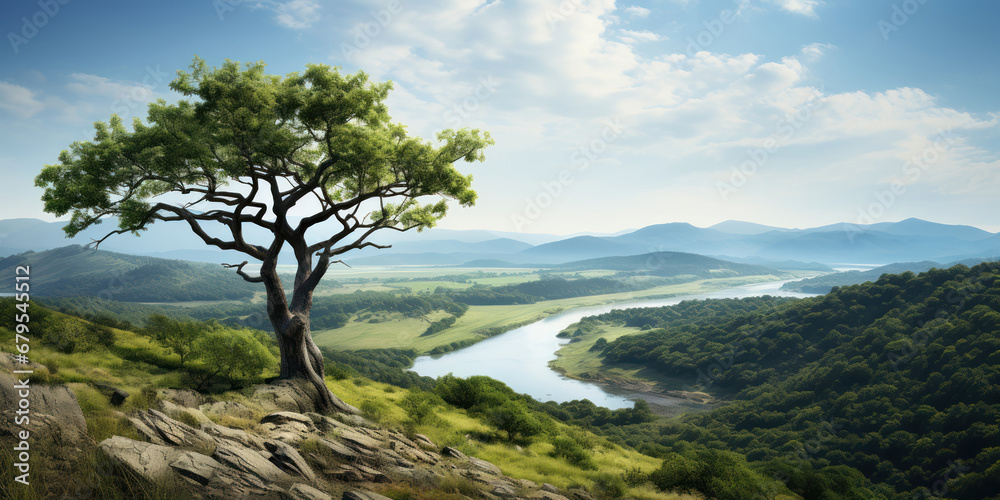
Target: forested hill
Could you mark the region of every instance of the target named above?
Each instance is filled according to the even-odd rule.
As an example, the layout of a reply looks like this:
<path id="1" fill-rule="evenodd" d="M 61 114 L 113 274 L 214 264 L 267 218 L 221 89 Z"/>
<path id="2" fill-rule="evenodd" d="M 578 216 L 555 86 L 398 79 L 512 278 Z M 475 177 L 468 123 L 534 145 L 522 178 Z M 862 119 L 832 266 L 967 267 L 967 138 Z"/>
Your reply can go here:
<path id="1" fill-rule="evenodd" d="M 778 271 L 760 265 L 736 263 L 701 255 L 678 252 L 656 252 L 648 254 L 627 256 L 597 258 L 571 262 L 557 266 L 559 269 L 571 270 L 605 269 L 627 273 L 669 277 L 687 275 L 703 278 L 778 274 Z"/>
<path id="2" fill-rule="evenodd" d="M 877 484 L 867 495 L 910 498 L 917 493 L 961 499 L 1000 498 L 1000 427 L 1000 263 L 992 262 L 970 268 L 963 265 L 916 274 L 886 275 L 874 282 L 844 287 L 820 297 L 762 305 L 757 311 L 719 315 L 711 301 L 704 302 L 708 320 L 692 328 L 690 321 L 674 325 L 668 308 L 632 310 L 642 323 L 665 327 L 611 341 L 603 354 L 605 364 L 627 362 L 644 364 L 662 373 L 688 379 L 697 387 L 730 395 L 731 403 L 710 412 L 693 415 L 655 429 L 621 429 L 621 438 L 641 448 L 664 453 L 702 447 L 730 449 L 742 453 L 770 473 L 780 477 L 806 498 L 855 498 L 866 477 Z M 596 318 L 617 322 L 630 321 L 620 314 Z M 844 496 L 817 496 L 823 491 L 842 491 Z"/>
<path id="3" fill-rule="evenodd" d="M 0 259 L 0 275 L 9 276 L 12 283 L 16 266 L 31 265 L 31 291 L 34 296 L 45 297 L 92 296 L 127 302 L 165 302 L 203 300 L 247 299 L 263 287 L 246 282 L 232 271 L 217 264 L 206 264 L 123 254 L 87 248 L 77 245 L 73 245 L 41 252 L 28 252 Z"/>

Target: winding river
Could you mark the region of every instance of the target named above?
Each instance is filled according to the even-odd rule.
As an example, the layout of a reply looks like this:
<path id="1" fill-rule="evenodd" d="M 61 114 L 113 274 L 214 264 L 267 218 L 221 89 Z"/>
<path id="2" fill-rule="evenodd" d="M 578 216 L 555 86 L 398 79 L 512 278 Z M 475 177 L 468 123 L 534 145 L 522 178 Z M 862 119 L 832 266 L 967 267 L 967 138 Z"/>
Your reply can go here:
<path id="1" fill-rule="evenodd" d="M 670 298 L 632 301 L 570 309 L 539 321 L 486 340 L 464 349 L 438 356 L 422 356 L 416 359 L 412 370 L 421 375 L 435 377 L 451 374 L 461 377 L 485 375 L 504 382 L 517 392 L 528 394 L 537 400 L 563 402 L 582 399 L 588 399 L 598 405 L 614 409 L 632 407 L 635 400 L 641 398 L 656 404 L 671 404 L 667 397 L 624 391 L 614 391 L 596 384 L 572 379 L 550 369 L 547 363 L 556 358 L 555 352 L 569 340 L 557 338 L 556 334 L 584 317 L 605 313 L 615 309 L 674 305 L 685 300 L 715 298 L 737 298 L 765 295 L 795 297 L 809 297 L 813 295 L 781 291 L 780 286 L 788 281 L 777 281 L 742 286 L 705 293 L 676 296 Z"/>

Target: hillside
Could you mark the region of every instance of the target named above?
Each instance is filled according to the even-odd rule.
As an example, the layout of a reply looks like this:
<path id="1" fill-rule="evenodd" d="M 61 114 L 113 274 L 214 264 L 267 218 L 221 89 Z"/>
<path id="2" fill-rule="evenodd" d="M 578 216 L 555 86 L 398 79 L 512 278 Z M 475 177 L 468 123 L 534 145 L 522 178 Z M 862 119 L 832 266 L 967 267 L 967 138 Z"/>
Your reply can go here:
<path id="1" fill-rule="evenodd" d="M 641 255 L 597 258 L 571 262 L 556 267 L 561 269 L 572 270 L 603 269 L 643 275 L 669 277 L 687 275 L 702 278 L 779 274 L 779 272 L 763 266 L 750 264 L 741 264 L 695 254 L 672 252 L 657 252 Z"/>
<path id="2" fill-rule="evenodd" d="M 73 245 L 40 252 L 28 252 L 0 259 L 0 275 L 9 276 L 12 283 L 15 267 L 22 265 L 31 265 L 31 291 L 33 296 L 44 297 L 92 296 L 126 302 L 169 302 L 180 301 L 248 299 L 263 287 L 245 281 L 233 272 L 218 265 L 127 255 Z"/>
<path id="3" fill-rule="evenodd" d="M 709 390 L 731 401 L 723 407 L 668 423 L 608 429 L 608 433 L 646 452 L 672 453 L 701 448 L 729 449 L 745 455 L 759 468 L 784 479 L 790 488 L 806 498 L 836 498 L 819 494 L 844 488 L 843 498 L 910 498 L 944 490 L 947 498 L 968 499 L 1000 498 L 995 482 L 1000 464 L 1000 264 L 992 262 L 970 268 L 963 265 L 916 274 L 884 275 L 878 281 L 840 288 L 824 296 L 762 306 L 749 314 L 741 307 L 720 316 L 716 300 L 690 305 L 681 318 L 671 307 L 618 311 L 586 320 L 611 325 L 645 325 L 653 330 L 620 337 L 599 350 L 605 368 L 626 364 L 642 366 L 662 376 L 687 381 L 687 390 Z M 858 493 L 863 477 L 877 484 L 866 493 Z M 705 317 L 695 325 L 691 317 Z"/>
<path id="4" fill-rule="evenodd" d="M 785 283 L 781 289 L 795 292 L 821 294 L 827 293 L 834 287 L 853 285 L 876 280 L 884 274 L 898 274 L 906 272 L 924 272 L 936 267 L 941 268 L 947 268 L 958 264 L 971 265 L 977 265 L 986 259 L 966 259 L 962 261 L 944 265 L 933 261 L 909 262 L 895 263 L 878 267 L 865 271 L 854 270 L 836 273 Z"/>

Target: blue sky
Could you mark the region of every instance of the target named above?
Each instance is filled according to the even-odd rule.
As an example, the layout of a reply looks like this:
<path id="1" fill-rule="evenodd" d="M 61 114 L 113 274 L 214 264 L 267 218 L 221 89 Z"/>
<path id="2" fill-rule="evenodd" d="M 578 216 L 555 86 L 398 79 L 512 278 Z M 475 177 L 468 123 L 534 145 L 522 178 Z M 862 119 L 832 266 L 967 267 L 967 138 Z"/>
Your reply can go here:
<path id="1" fill-rule="evenodd" d="M 1000 75 L 1000 2 L 924 0 L 657 0 L 618 2 L 612 0 L 290 1 L 93 2 L 53 0 L 47 13 L 39 2 L 5 3 L 2 19 L 6 45 L 0 46 L 0 196 L 4 200 L 0 218 L 35 217 L 48 220 L 31 179 L 73 141 L 90 138 L 93 121 L 106 121 L 113 112 L 128 118 L 144 116 L 146 103 L 157 98 L 178 99 L 166 85 L 196 54 L 215 66 L 225 59 L 266 62 L 271 73 L 299 72 L 309 63 L 325 63 L 395 82 L 389 105 L 393 118 L 429 140 L 437 130 L 459 126 L 491 130 L 498 144 L 487 151 L 487 162 L 461 167 L 474 175 L 480 198 L 476 207 L 452 211 L 441 227 L 551 233 L 608 232 L 679 220 L 704 227 L 730 218 L 787 227 L 892 221 L 915 217 L 1000 231 L 1000 99 L 996 84 Z"/>

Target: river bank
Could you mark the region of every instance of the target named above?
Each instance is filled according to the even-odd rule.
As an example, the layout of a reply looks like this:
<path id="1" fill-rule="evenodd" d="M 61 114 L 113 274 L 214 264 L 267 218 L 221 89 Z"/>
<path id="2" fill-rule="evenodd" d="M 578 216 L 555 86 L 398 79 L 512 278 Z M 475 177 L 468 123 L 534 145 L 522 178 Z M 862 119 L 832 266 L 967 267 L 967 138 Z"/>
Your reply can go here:
<path id="1" fill-rule="evenodd" d="M 440 356 L 421 356 L 416 359 L 411 369 L 418 374 L 433 377 L 451 374 L 461 377 L 485 375 L 504 382 L 516 391 L 530 395 L 537 400 L 562 402 L 587 399 L 598 405 L 613 409 L 631 407 L 636 399 L 653 400 L 672 397 L 662 390 L 631 390 L 629 385 L 614 387 L 615 382 L 609 377 L 606 388 L 581 375 L 588 370 L 566 370 L 578 375 L 576 379 L 550 369 L 550 362 L 558 357 L 554 354 L 565 346 L 568 341 L 556 337 L 557 333 L 586 316 L 601 314 L 616 309 L 635 307 L 653 307 L 674 305 L 684 300 L 715 298 L 735 298 L 769 294 L 802 297 L 810 295 L 780 292 L 781 285 L 789 279 L 761 282 L 697 293 L 679 294 L 672 297 L 597 304 L 565 310 L 534 323 L 518 328 L 468 347 Z M 689 400 L 674 398 L 680 401 L 659 400 L 657 404 L 668 407 L 679 405 Z M 632 377 L 620 377 L 624 381 Z"/>

